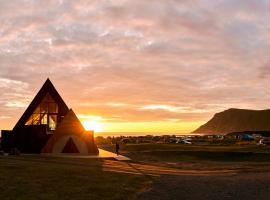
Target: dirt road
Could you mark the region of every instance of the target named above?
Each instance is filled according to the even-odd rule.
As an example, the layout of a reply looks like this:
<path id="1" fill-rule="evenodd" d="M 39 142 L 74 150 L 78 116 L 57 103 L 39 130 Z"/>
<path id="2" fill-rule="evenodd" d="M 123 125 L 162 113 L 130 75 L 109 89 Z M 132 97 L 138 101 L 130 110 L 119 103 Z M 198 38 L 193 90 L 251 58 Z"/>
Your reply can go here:
<path id="1" fill-rule="evenodd" d="M 157 176 L 164 175 L 185 175 L 196 176 L 201 175 L 199 176 L 217 175 L 228 174 L 230 175 L 238 173 L 238 169 L 225 169 L 213 170 L 209 170 L 203 169 L 205 170 L 184 169 L 180 169 L 168 167 L 153 165 L 149 164 L 145 164 L 130 162 L 123 162 L 108 160 L 104 160 L 103 164 L 102 166 L 104 171 L 109 171 L 123 173 L 127 173 L 141 175 Z"/>
<path id="2" fill-rule="evenodd" d="M 174 200 L 232 200 L 270 200 L 270 172 L 264 166 L 263 170 L 257 168 L 241 170 L 237 169 L 207 170 L 184 170 L 143 164 L 139 164 L 127 162 L 105 161 L 103 165 L 103 170 L 108 171 L 113 171 L 123 173 L 130 173 L 155 176 L 160 176 L 160 181 L 154 183 L 151 189 L 141 194 L 138 199 L 141 200 Z"/>
<path id="3" fill-rule="evenodd" d="M 270 173 L 260 173 L 250 172 L 248 173 L 240 173 L 232 175 L 223 175 L 211 176 L 213 175 L 205 176 L 192 176 L 180 175 L 176 176 L 168 175 L 162 175 L 160 181 L 154 184 L 150 190 L 146 192 L 141 194 L 138 199 L 141 200 L 161 200 L 165 199 L 174 200 L 226 200 L 266 200 L 270 199 Z"/>

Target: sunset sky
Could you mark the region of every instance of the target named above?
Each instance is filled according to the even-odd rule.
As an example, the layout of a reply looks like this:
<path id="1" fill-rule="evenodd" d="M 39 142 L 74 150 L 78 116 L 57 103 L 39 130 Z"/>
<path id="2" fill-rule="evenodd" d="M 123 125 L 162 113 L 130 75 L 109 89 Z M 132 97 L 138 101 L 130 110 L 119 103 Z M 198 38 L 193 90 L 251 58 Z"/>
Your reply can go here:
<path id="1" fill-rule="evenodd" d="M 192 131 L 209 119 L 215 113 L 229 108 L 270 109 L 270 1 L 264 0 L 132 0 L 98 0 L 94 1 L 78 0 L 69 1 L 61 0 L 0 0 L 0 129 L 11 129 L 25 110 L 45 81 L 49 77 L 69 107 L 73 109 L 81 121 L 93 127 L 96 131 L 125 132 L 162 132 L 185 133 Z"/>

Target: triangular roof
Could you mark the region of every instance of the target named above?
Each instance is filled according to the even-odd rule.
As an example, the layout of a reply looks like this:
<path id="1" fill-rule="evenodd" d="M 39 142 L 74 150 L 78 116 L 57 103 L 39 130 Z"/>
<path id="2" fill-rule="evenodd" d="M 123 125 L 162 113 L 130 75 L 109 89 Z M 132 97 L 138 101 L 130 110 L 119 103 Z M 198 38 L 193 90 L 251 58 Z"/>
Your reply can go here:
<path id="1" fill-rule="evenodd" d="M 33 100 L 28 107 L 24 113 L 15 126 L 13 130 L 19 129 L 19 128 L 24 126 L 27 121 L 33 113 L 39 104 L 48 92 L 58 105 L 59 109 L 59 113 L 61 116 L 65 116 L 69 109 L 68 108 L 64 101 L 55 88 L 52 83 L 48 78 Z"/>
<path id="2" fill-rule="evenodd" d="M 66 115 L 64 117 L 62 121 L 58 126 L 55 131 L 54 135 L 60 134 L 61 132 L 61 136 L 63 134 L 75 134 L 80 135 L 85 132 L 85 130 L 79 119 L 78 119 L 76 115 L 72 109 L 70 109 Z"/>
<path id="3" fill-rule="evenodd" d="M 94 154 L 98 152 L 93 140 L 93 135 L 89 135 L 85 130 L 80 121 L 75 114 L 71 108 L 69 111 L 61 122 L 57 127 L 55 131 L 47 143 L 42 150 L 43 153 L 61 153 L 63 148 L 64 148 L 70 138 L 76 139 L 78 140 L 73 140 L 73 141 L 80 153 L 89 154 Z"/>

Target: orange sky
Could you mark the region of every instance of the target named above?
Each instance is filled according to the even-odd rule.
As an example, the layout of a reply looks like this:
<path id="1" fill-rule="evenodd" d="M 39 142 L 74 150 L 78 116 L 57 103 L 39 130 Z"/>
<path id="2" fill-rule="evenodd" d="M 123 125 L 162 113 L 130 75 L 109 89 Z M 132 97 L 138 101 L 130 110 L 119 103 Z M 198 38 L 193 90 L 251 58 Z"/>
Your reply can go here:
<path id="1" fill-rule="evenodd" d="M 80 119 L 99 131 L 124 132 L 171 132 L 186 133 L 192 131 L 209 119 L 217 112 L 230 108 L 265 109 L 270 108 L 270 93 L 269 78 L 270 74 L 269 59 L 270 42 L 269 38 L 270 16 L 269 11 L 270 3 L 266 1 L 228 0 L 215 1 L 205 0 L 184 1 L 164 0 L 147 1 L 143 0 L 130 1 L 124 0 L 107 1 L 103 0 L 93 1 L 57 1 L 53 0 L 41 1 L 14 1 L 0 1 L 0 129 L 11 129 L 22 114 L 44 82 L 49 77 L 69 107 L 73 108 Z"/>
<path id="2" fill-rule="evenodd" d="M 65 98 L 66 95 L 62 95 L 60 91 L 60 94 L 69 105 L 72 104 L 75 106 L 69 108 L 74 108 L 78 118 L 79 118 L 87 130 L 94 130 L 97 132 L 125 132 L 127 133 L 132 132 L 155 133 L 188 133 L 196 128 L 205 121 L 182 121 L 178 119 L 170 118 L 163 119 L 155 116 L 155 113 L 163 112 L 161 110 L 175 109 L 164 105 L 146 106 L 139 107 L 132 105 L 112 103 L 107 103 L 104 105 L 94 104 L 86 104 L 80 105 L 80 99 Z M 12 129 L 13 127 L 39 90 L 38 87 L 29 97 L 22 101 L 18 99 L 18 100 L 10 102 L 8 105 L 10 113 L 14 113 L 14 117 L 6 117 L 3 114 L 1 118 L 2 125 L 2 129 Z M 124 113 L 127 117 L 122 117 L 120 113 Z M 138 110 L 133 113 L 132 109 Z M 163 116 L 167 117 L 166 112 Z"/>

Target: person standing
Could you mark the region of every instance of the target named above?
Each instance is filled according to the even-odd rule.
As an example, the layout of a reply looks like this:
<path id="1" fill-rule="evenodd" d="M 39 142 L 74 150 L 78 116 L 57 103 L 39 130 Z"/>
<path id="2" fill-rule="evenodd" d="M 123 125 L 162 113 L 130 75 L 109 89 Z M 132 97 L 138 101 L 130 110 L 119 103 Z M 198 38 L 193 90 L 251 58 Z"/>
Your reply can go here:
<path id="1" fill-rule="evenodd" d="M 119 155 L 119 151 L 120 147 L 118 142 L 116 140 L 116 147 L 115 145 L 117 157 Z"/>

